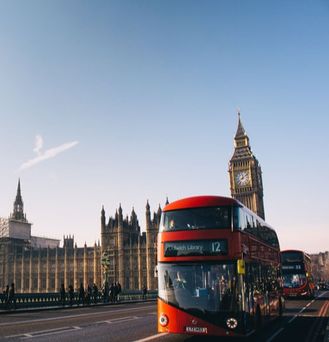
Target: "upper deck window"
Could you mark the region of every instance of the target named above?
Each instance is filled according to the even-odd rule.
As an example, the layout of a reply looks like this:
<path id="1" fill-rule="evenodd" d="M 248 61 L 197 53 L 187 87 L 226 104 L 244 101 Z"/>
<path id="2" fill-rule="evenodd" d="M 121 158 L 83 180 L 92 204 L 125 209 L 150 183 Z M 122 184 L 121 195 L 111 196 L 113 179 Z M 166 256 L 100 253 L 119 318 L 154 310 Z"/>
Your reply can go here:
<path id="1" fill-rule="evenodd" d="M 279 248 L 279 242 L 276 234 L 274 230 L 267 226 L 265 222 L 259 218 L 247 211 L 241 207 L 234 207 L 234 227 L 254 236 L 258 239 L 276 248 Z"/>
<path id="2" fill-rule="evenodd" d="M 181 210 L 167 211 L 163 213 L 162 218 L 160 225 L 160 231 L 190 230 L 191 229 L 216 229 L 231 228 L 231 207 L 227 206 L 221 207 L 208 207 L 183 209 Z"/>
<path id="3" fill-rule="evenodd" d="M 297 251 L 293 251 L 289 252 L 283 252 L 281 255 L 282 264 L 283 263 L 296 263 L 303 262 L 303 255 L 301 252 Z"/>

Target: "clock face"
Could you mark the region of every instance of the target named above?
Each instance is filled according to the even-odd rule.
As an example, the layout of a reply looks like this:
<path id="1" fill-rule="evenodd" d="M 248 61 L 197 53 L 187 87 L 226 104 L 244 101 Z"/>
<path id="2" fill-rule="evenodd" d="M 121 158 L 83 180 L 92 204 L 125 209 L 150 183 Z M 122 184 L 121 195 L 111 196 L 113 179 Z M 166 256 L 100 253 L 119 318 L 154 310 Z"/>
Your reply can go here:
<path id="1" fill-rule="evenodd" d="M 250 180 L 249 177 L 249 173 L 246 171 L 241 171 L 236 174 L 236 181 L 237 185 L 242 186 L 244 186 L 248 184 Z"/>

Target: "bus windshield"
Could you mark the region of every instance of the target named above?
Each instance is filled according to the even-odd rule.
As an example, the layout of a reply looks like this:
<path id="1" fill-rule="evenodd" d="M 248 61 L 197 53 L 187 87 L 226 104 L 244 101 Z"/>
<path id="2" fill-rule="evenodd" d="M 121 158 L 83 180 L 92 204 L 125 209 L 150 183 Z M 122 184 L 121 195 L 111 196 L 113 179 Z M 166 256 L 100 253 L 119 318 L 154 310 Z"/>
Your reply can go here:
<path id="1" fill-rule="evenodd" d="M 302 286 L 305 285 L 307 280 L 305 274 L 284 274 L 283 277 L 283 286 L 289 288 L 297 288 Z"/>
<path id="2" fill-rule="evenodd" d="M 213 313 L 221 311 L 236 311 L 238 302 L 237 297 L 237 284 L 234 263 L 206 264 L 158 264 L 159 297 L 168 303 L 173 305 L 192 314 L 199 311 L 204 312 Z"/>
<path id="3" fill-rule="evenodd" d="M 220 207 L 213 207 L 191 208 L 181 210 L 167 211 L 163 213 L 162 217 L 162 221 L 160 225 L 160 231 L 187 230 L 194 229 L 227 228 L 231 228 L 231 206 L 222 206 Z"/>
<path id="4" fill-rule="evenodd" d="M 297 251 L 295 252 L 285 252 L 281 253 L 281 259 L 283 264 L 292 263 L 299 263 L 303 262 L 303 253 Z"/>

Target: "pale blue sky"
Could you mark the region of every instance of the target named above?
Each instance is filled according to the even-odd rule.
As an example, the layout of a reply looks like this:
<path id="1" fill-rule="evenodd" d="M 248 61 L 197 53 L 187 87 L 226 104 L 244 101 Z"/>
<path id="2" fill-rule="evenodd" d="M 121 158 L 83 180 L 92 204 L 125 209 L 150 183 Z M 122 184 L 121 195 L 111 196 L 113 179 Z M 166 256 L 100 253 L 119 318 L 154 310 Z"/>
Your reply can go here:
<path id="1" fill-rule="evenodd" d="M 11 212 L 19 176 L 27 217 L 33 224 L 33 234 L 58 238 L 68 234 L 74 235 L 79 247 L 85 242 L 90 245 L 100 238 L 100 209 L 104 205 L 107 217 L 114 214 L 120 202 L 124 213 L 130 215 L 133 205 L 144 230 L 145 205 L 148 198 L 153 212 L 169 197 L 170 201 L 187 196 L 201 194 L 229 195 L 228 162 L 233 152 L 233 139 L 237 126 L 236 109 L 240 108 L 242 122 L 250 138 L 251 147 L 262 166 L 266 220 L 277 230 L 282 248 L 297 248 L 312 252 L 329 250 L 328 147 L 329 111 L 328 107 L 329 51 L 329 5 L 327 1 L 206 1 L 140 0 L 94 1 L 32 1 L 0 0 L 0 153 L 2 160 L 0 171 L 0 216 L 7 217 Z M 38 155 L 42 157 L 39 162 L 24 169 L 19 168 Z M 36 135 L 42 136 L 41 151 L 34 150 Z M 47 150 L 59 147 L 56 153 Z"/>

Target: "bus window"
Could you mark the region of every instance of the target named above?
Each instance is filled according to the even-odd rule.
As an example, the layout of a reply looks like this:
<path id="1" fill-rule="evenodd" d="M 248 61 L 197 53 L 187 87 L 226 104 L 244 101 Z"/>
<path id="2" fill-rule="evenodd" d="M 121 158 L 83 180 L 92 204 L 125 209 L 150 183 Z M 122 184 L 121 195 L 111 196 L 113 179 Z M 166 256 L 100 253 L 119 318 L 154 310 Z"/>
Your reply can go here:
<path id="1" fill-rule="evenodd" d="M 162 218 L 160 225 L 160 231 L 186 230 L 195 229 L 206 229 L 231 228 L 231 206 L 224 206 L 222 207 L 216 207 L 196 208 L 184 210 L 167 211 L 163 213 Z"/>
<path id="2" fill-rule="evenodd" d="M 159 297 L 172 304 L 184 310 L 193 310 L 198 309 L 202 311 L 206 310 L 210 312 L 227 311 L 231 311 L 236 309 L 237 301 L 237 289 L 236 264 L 234 268 L 233 263 L 225 264 L 208 265 L 200 264 L 187 265 L 171 264 L 159 264 Z"/>

